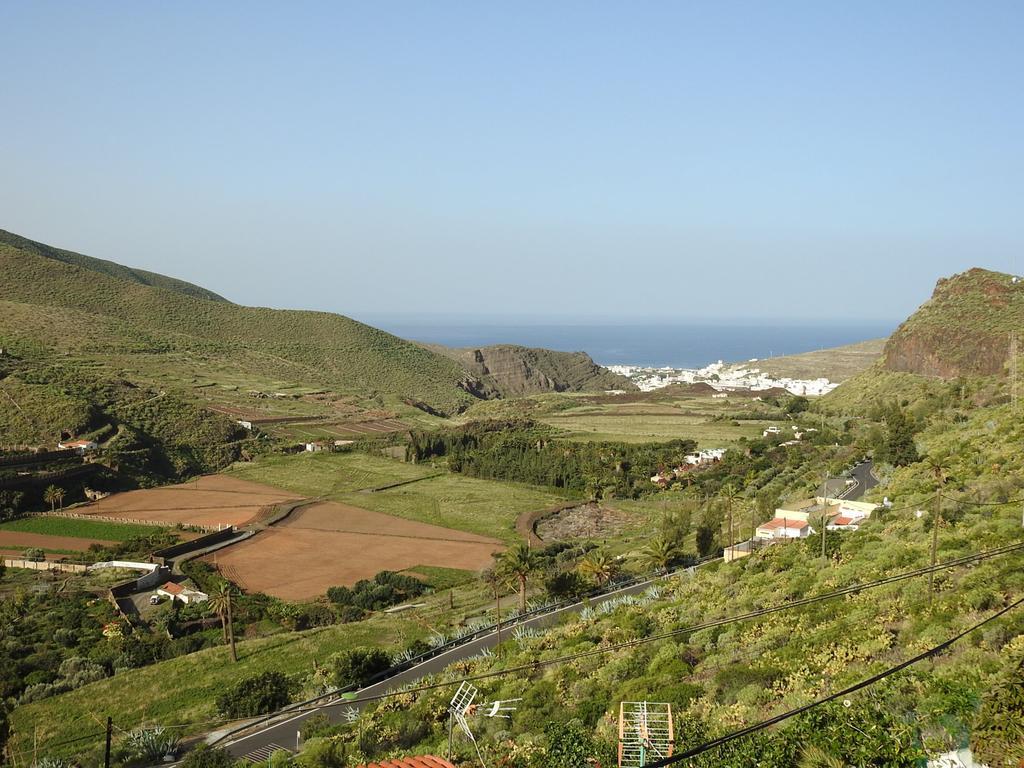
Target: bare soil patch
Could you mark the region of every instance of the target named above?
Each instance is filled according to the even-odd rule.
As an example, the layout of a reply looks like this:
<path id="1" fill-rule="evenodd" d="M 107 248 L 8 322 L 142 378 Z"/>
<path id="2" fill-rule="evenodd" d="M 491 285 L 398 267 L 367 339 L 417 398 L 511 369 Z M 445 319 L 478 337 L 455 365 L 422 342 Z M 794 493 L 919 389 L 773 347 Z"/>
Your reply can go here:
<path id="1" fill-rule="evenodd" d="M 352 584 L 384 570 L 398 571 L 422 565 L 479 571 L 491 563 L 493 553 L 502 548 L 500 542 L 486 537 L 395 517 L 336 502 L 321 502 L 297 510 L 279 524 L 261 532 L 251 539 L 223 550 L 205 559 L 217 565 L 225 575 L 248 592 L 261 592 L 288 600 L 305 600 L 323 594 L 329 586 Z"/>
<path id="2" fill-rule="evenodd" d="M 114 546 L 118 542 L 98 539 L 58 536 L 47 534 L 11 531 L 0 531 L 0 549 L 10 549 L 23 551 L 28 548 L 37 548 L 84 551 L 93 543 L 105 546 Z"/>
<path id="3" fill-rule="evenodd" d="M 621 532 L 630 522 L 630 517 L 627 513 L 602 507 L 594 502 L 563 509 L 539 520 L 535 526 L 537 535 L 545 542 L 552 542 L 583 538 L 597 538 Z"/>
<path id="4" fill-rule="evenodd" d="M 257 516 L 261 510 L 272 505 L 300 498 L 299 495 L 265 485 L 224 475 L 209 475 L 178 485 L 115 494 L 81 509 L 83 514 L 128 520 L 141 520 L 165 523 L 214 527 L 221 525 L 243 525 Z"/>

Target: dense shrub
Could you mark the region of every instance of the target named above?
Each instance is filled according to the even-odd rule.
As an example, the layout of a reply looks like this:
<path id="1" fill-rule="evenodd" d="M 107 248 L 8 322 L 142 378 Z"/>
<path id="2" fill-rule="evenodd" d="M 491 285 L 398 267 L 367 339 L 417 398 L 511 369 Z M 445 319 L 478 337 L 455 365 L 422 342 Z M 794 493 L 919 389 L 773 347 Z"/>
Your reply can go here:
<path id="1" fill-rule="evenodd" d="M 220 712 L 231 717 L 249 717 L 272 712 L 288 704 L 290 700 L 290 685 L 287 677 L 279 672 L 269 671 L 244 679 L 232 688 L 217 697 L 217 707 Z"/>
<path id="2" fill-rule="evenodd" d="M 351 588 L 342 586 L 332 587 L 327 590 L 327 597 L 333 604 L 341 606 L 350 606 L 367 611 L 380 610 L 400 603 L 424 593 L 428 588 L 425 583 L 413 577 L 388 571 L 382 571 L 375 576 L 373 580 L 360 580 Z"/>
<path id="3" fill-rule="evenodd" d="M 336 687 L 346 687 L 352 685 L 363 687 L 377 675 L 388 669 L 391 665 L 391 659 L 388 653 L 380 649 L 355 649 L 343 652 L 332 658 L 332 681 Z"/>

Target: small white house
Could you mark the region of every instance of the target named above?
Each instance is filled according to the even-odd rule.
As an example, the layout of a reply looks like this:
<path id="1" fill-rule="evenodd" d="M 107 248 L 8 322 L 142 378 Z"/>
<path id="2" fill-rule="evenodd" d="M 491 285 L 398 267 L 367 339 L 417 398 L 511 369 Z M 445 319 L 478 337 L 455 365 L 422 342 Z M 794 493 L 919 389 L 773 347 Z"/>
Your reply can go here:
<path id="1" fill-rule="evenodd" d="M 327 449 L 327 445 L 322 442 L 309 442 L 305 444 L 305 452 L 321 452 Z"/>
<path id="2" fill-rule="evenodd" d="M 762 436 L 767 437 L 770 435 L 777 435 L 781 433 L 781 429 L 777 426 L 769 426 L 763 431 Z"/>
<path id="3" fill-rule="evenodd" d="M 209 599 L 207 594 L 197 590 L 172 582 L 167 582 L 156 590 L 156 594 L 167 597 L 172 601 L 177 600 L 185 604 L 205 602 Z"/>
<path id="4" fill-rule="evenodd" d="M 95 441 L 75 439 L 75 440 L 62 441 L 57 444 L 58 449 L 73 449 L 77 450 L 79 454 L 83 454 L 88 451 L 96 449 L 98 445 Z"/>
<path id="5" fill-rule="evenodd" d="M 755 537 L 763 539 L 788 539 L 807 538 L 812 531 L 810 525 L 804 520 L 777 517 L 757 527 Z"/>

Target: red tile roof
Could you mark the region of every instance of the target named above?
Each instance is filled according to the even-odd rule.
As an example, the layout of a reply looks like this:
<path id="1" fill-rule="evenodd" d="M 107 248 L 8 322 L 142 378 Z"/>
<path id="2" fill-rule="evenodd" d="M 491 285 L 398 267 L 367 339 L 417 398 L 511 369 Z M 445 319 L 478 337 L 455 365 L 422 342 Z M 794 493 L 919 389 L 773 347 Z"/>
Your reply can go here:
<path id="1" fill-rule="evenodd" d="M 772 530 L 779 528 L 789 528 L 800 529 L 809 525 L 806 522 L 794 519 L 779 518 L 775 518 L 772 520 L 757 527 Z"/>
<path id="2" fill-rule="evenodd" d="M 161 587 L 159 589 L 172 595 L 179 595 L 184 592 L 185 588 L 178 584 L 171 582 L 167 582 Z"/>
<path id="3" fill-rule="evenodd" d="M 356 767 L 358 768 L 456 768 L 453 764 L 442 758 L 429 755 L 424 755 L 385 760 L 382 762 L 373 762 Z"/>
<path id="4" fill-rule="evenodd" d="M 832 521 L 832 525 L 842 526 L 849 525 L 856 522 L 857 518 L 850 517 L 846 516 L 836 516 Z"/>

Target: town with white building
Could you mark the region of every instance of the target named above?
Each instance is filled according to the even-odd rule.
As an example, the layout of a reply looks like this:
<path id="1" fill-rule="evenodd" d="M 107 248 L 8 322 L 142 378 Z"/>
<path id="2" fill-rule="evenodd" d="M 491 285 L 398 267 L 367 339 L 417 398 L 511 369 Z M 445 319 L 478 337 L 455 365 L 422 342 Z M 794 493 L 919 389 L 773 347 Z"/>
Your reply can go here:
<path id="1" fill-rule="evenodd" d="M 606 366 L 611 372 L 625 376 L 633 381 L 641 391 L 651 391 L 674 384 L 686 384 L 705 383 L 722 393 L 741 390 L 762 391 L 773 389 L 784 389 L 794 395 L 813 396 L 826 394 L 839 385 L 826 378 L 820 378 L 809 380 L 772 377 L 752 365 L 758 361 L 753 359 L 746 363 L 734 364 L 719 361 L 698 369 L 620 365 Z"/>

